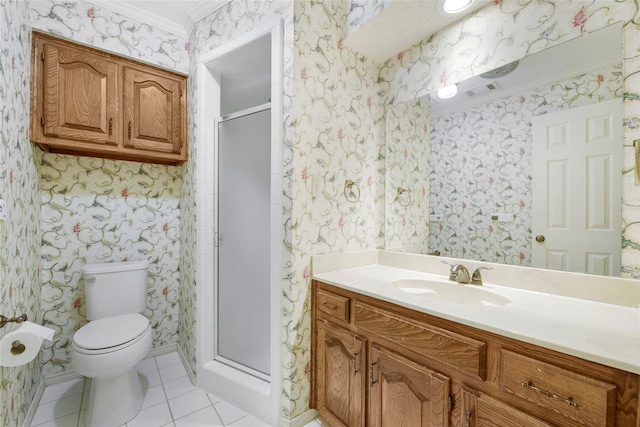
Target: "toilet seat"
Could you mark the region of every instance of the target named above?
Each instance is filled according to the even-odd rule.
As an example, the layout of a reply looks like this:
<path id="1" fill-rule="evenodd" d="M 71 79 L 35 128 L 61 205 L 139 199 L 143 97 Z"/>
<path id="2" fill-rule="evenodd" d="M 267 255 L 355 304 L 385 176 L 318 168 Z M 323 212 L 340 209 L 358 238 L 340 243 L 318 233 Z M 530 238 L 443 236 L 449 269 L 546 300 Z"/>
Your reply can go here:
<path id="1" fill-rule="evenodd" d="M 91 321 L 76 332 L 73 337 L 73 345 L 78 352 L 86 354 L 102 354 L 117 351 L 133 344 L 143 338 L 150 329 L 149 320 L 145 317 L 136 313 Z"/>

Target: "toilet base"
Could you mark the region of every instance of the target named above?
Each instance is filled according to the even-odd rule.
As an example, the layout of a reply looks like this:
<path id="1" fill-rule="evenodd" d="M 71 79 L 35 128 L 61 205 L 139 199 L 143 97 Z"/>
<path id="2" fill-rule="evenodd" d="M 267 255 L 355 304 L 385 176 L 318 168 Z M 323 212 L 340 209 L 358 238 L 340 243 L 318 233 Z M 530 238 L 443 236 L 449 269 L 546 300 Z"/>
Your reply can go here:
<path id="1" fill-rule="evenodd" d="M 116 427 L 124 424 L 134 418 L 138 413 L 142 405 L 143 399 L 142 387 L 139 379 L 137 369 L 134 367 L 124 374 L 113 378 L 93 378 L 85 420 L 88 427 Z"/>

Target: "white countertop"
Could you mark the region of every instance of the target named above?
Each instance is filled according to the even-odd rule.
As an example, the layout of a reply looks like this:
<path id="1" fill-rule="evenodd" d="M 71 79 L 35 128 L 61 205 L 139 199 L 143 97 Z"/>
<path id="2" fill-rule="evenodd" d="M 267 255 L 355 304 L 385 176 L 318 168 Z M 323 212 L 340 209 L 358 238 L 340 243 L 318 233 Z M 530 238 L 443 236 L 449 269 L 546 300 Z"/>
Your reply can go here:
<path id="1" fill-rule="evenodd" d="M 348 290 L 389 302 L 411 309 L 526 342 L 634 373 L 640 374 L 640 307 L 615 304 L 542 292 L 507 286 L 499 286 L 486 281 L 481 290 L 499 295 L 509 300 L 503 305 L 495 305 L 489 302 L 483 304 L 463 304 L 442 300 L 424 295 L 408 293 L 397 288 L 392 282 L 403 279 L 438 279 L 446 282 L 448 278 L 441 275 L 374 263 L 370 264 L 319 272 L 313 275 L 314 279 Z M 455 283 L 449 282 L 451 286 L 474 286 Z"/>

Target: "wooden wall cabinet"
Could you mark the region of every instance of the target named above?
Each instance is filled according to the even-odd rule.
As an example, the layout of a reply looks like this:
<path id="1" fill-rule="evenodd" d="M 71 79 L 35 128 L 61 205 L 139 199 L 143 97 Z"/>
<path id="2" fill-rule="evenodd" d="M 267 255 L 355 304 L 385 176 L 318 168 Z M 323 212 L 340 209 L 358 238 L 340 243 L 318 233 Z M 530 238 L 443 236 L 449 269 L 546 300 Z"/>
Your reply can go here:
<path id="1" fill-rule="evenodd" d="M 31 133 L 33 141 L 46 151 L 50 152 L 175 165 L 187 160 L 186 76 L 178 74 L 34 31 L 32 51 Z"/>
<path id="2" fill-rule="evenodd" d="M 639 376 L 634 374 L 442 319 L 313 280 L 312 291 L 312 384 L 311 403 L 328 425 L 353 427 L 426 426 L 497 427 L 585 427 L 640 427 Z"/>

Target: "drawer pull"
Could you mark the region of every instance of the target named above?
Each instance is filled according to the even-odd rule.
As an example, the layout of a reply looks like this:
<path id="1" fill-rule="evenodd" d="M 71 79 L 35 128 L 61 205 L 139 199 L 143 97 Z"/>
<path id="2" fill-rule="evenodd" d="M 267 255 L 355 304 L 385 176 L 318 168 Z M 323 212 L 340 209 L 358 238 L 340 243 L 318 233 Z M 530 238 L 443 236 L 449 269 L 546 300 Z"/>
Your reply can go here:
<path id="1" fill-rule="evenodd" d="M 329 309 L 330 310 L 335 311 L 337 310 L 337 306 L 332 305 L 327 303 L 323 303 L 323 306 Z"/>
<path id="2" fill-rule="evenodd" d="M 535 386 L 531 380 L 527 382 L 520 382 L 521 386 L 551 398 L 562 401 L 573 407 L 579 407 L 578 403 L 574 401 L 572 397 L 564 398 L 556 394 L 551 392 Z"/>
<path id="3" fill-rule="evenodd" d="M 376 380 L 375 382 L 374 366 L 375 366 L 377 362 L 371 362 L 370 370 L 371 386 L 372 387 L 374 387 L 372 386 L 378 382 Z"/>

